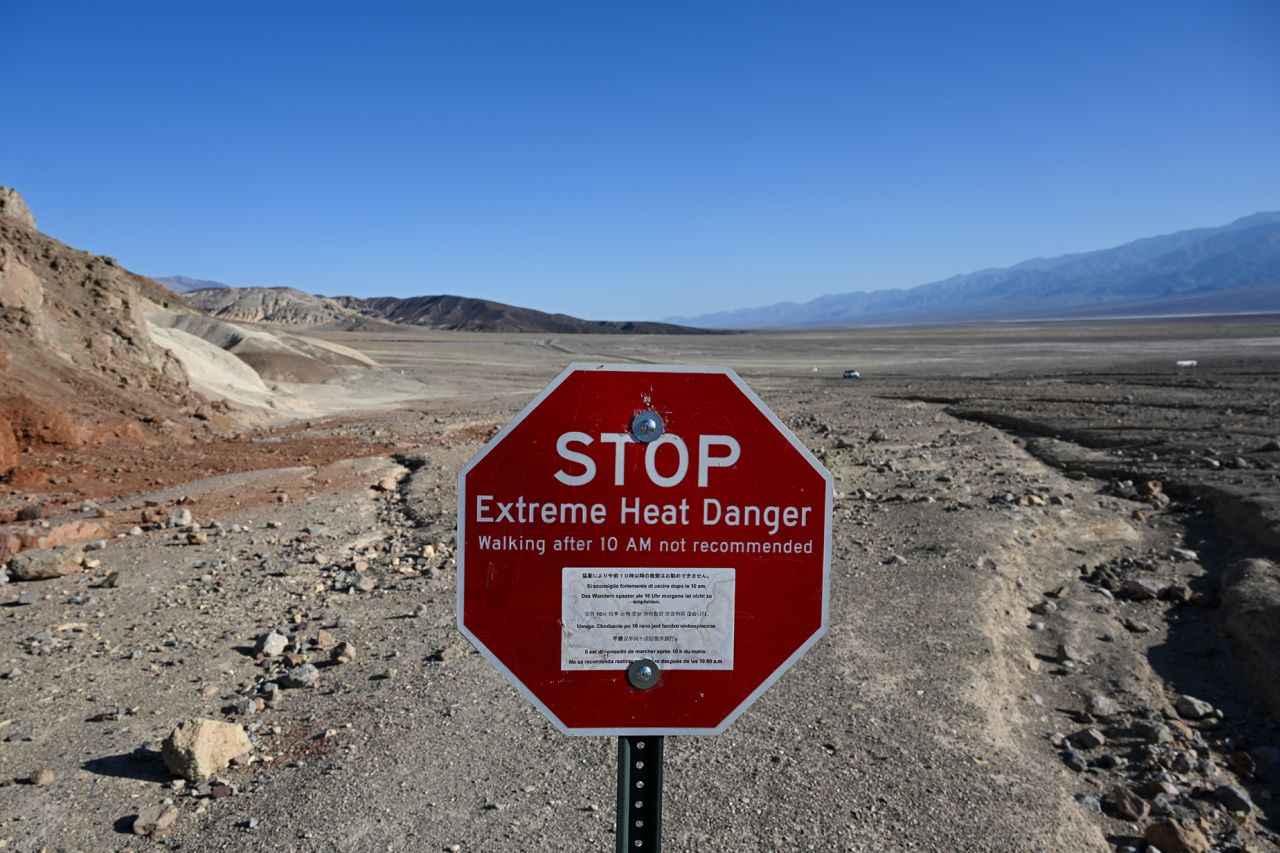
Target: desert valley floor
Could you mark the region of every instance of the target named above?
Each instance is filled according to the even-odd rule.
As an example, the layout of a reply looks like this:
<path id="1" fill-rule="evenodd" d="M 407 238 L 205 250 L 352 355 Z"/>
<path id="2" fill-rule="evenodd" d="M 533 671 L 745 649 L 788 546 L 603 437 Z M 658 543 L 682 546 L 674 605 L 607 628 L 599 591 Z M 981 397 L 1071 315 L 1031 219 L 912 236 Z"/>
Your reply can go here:
<path id="1" fill-rule="evenodd" d="M 187 445 L 142 449 L 125 444 L 43 452 L 25 463 L 41 475 L 0 492 L 5 531 L 80 523 L 101 529 L 84 570 L 53 579 L 0 584 L 0 849 L 91 851 L 126 849 L 390 851 L 612 850 L 615 770 L 614 740 L 561 736 L 456 632 L 454 572 L 457 470 L 570 361 L 730 365 L 833 472 L 836 492 L 829 634 L 722 736 L 668 741 L 663 840 L 670 851 L 793 850 L 910 851 L 1280 850 L 1280 575 L 1280 319 L 1275 316 L 725 335 L 531 335 L 398 331 L 321 333 L 377 361 L 388 386 L 411 387 L 395 404 L 260 426 Z M 243 724 L 255 744 L 250 757 L 201 786 L 174 779 L 160 758 L 160 743 L 177 723 L 198 716 Z M 135 816 L 169 802 L 177 809 L 169 835 L 133 835 Z M 287 663 L 318 665 L 313 685 L 271 691 Z M 262 657 L 255 645 L 275 628 L 291 640 L 287 655 Z M 191 534 L 164 524 L 189 511 Z"/>

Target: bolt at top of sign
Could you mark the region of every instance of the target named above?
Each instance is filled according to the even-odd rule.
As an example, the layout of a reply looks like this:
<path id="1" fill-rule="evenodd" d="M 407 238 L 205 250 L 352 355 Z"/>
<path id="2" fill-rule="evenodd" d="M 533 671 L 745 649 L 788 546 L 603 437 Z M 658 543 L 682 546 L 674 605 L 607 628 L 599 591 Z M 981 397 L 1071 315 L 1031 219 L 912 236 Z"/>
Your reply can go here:
<path id="1" fill-rule="evenodd" d="M 651 411 L 644 411 L 635 415 L 631 423 L 631 434 L 638 442 L 647 443 L 655 441 L 662 435 L 664 428 L 663 420 L 658 413 Z"/>
<path id="2" fill-rule="evenodd" d="M 636 365 L 572 365 L 476 455 L 459 475 L 459 627 L 473 643 L 564 732 L 578 734 L 711 734 L 723 730 L 826 630 L 832 482 L 828 473 L 730 369 Z"/>

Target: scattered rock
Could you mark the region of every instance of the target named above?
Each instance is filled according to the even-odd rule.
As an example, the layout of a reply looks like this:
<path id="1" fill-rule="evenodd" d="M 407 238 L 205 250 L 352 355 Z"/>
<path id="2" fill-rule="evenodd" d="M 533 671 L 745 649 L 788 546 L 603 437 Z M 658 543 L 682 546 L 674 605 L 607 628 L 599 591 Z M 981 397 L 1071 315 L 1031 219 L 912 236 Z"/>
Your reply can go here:
<path id="1" fill-rule="evenodd" d="M 1038 615 L 1046 615 L 1054 613 L 1058 610 L 1058 606 L 1054 601 L 1048 600 L 1043 600 L 1030 608 L 1031 612 Z"/>
<path id="2" fill-rule="evenodd" d="M 165 526 L 171 528 L 189 527 L 193 522 L 192 514 L 189 509 L 181 508 L 169 512 L 166 518 Z"/>
<path id="3" fill-rule="evenodd" d="M 1138 601 L 1157 599 L 1163 590 L 1163 586 L 1156 582 L 1145 578 L 1129 578 L 1123 583 L 1122 592 L 1130 598 Z"/>
<path id="4" fill-rule="evenodd" d="M 186 540 L 189 545 L 204 545 L 208 544 L 208 534 L 202 531 L 192 531 L 187 534 Z"/>
<path id="5" fill-rule="evenodd" d="M 37 786 L 44 786 L 53 782 L 55 778 L 55 774 L 50 770 L 46 768 L 39 768 L 29 778 L 30 784 Z"/>
<path id="6" fill-rule="evenodd" d="M 285 635 L 273 630 L 260 638 L 257 644 L 256 652 L 267 657 L 276 657 L 284 653 L 288 645 L 288 639 Z"/>
<path id="7" fill-rule="evenodd" d="M 1210 848 L 1210 842 L 1200 830 L 1190 824 L 1172 820 L 1161 820 L 1149 826 L 1143 834 L 1143 840 L 1157 848 L 1162 853 L 1206 853 Z"/>
<path id="8" fill-rule="evenodd" d="M 1066 643 L 1060 643 L 1055 654 L 1055 660 L 1062 664 L 1081 661 L 1082 659 L 1076 650 Z"/>
<path id="9" fill-rule="evenodd" d="M 1089 727 L 1071 736 L 1072 742 L 1077 746 L 1083 749 L 1093 749 L 1105 745 L 1107 739 L 1097 728 Z"/>
<path id="10" fill-rule="evenodd" d="M 1132 821 L 1141 821 L 1146 819 L 1150 811 L 1150 804 L 1127 787 L 1122 785 L 1116 785 L 1111 792 L 1110 799 L 1116 811 L 1122 818 Z"/>
<path id="11" fill-rule="evenodd" d="M 154 838 L 163 837 L 169 835 L 179 814 L 178 807 L 171 805 L 158 805 L 145 808 L 136 816 L 132 826 L 133 834 Z"/>
<path id="12" fill-rule="evenodd" d="M 252 745 L 243 726 L 213 720 L 196 718 L 180 724 L 164 741 L 162 747 L 162 757 L 167 767 L 176 774 L 191 781 L 206 779 L 226 769 L 233 759 L 252 751 Z"/>
<path id="13" fill-rule="evenodd" d="M 1076 795 L 1076 800 L 1085 811 L 1098 814 L 1102 814 L 1102 806 L 1098 798 L 1090 794 L 1081 793 Z"/>
<path id="14" fill-rule="evenodd" d="M 1172 742 L 1173 736 L 1169 727 L 1159 722 L 1151 720 L 1136 720 L 1132 726 L 1134 734 L 1149 744 L 1159 744 Z"/>
<path id="15" fill-rule="evenodd" d="M 1193 562 L 1199 560 L 1197 551 L 1189 549 L 1177 547 L 1170 547 L 1166 553 L 1166 556 L 1173 561 L 1182 562 Z"/>
<path id="16" fill-rule="evenodd" d="M 288 669 L 280 679 L 281 686 L 288 688 L 305 688 L 314 687 L 319 679 L 319 671 L 313 664 L 305 663 Z"/>
<path id="17" fill-rule="evenodd" d="M 908 565 L 908 560 L 900 554 L 892 554 L 884 560 L 884 564 L 888 565 L 899 566 Z"/>
<path id="18" fill-rule="evenodd" d="M 355 659 L 357 654 L 355 644 L 345 641 L 338 644 L 332 651 L 330 657 L 333 662 L 340 664 L 350 663 Z"/>
<path id="19" fill-rule="evenodd" d="M 374 487 L 377 491 L 386 492 L 394 492 L 398 487 L 398 481 L 393 477 L 388 476 L 379 481 L 379 483 Z"/>
<path id="20" fill-rule="evenodd" d="M 1214 790 L 1214 798 L 1229 811 L 1249 813 L 1253 811 L 1254 805 L 1245 792 L 1237 786 L 1228 784 L 1220 786 Z"/>
<path id="21" fill-rule="evenodd" d="M 1187 694 L 1182 694 L 1176 700 L 1174 706 L 1176 711 L 1183 719 L 1194 720 L 1201 720 L 1213 714 L 1215 708 L 1209 703 Z"/>
<path id="22" fill-rule="evenodd" d="M 25 551 L 10 559 L 9 572 L 14 579 L 25 581 L 43 580 L 67 576 L 79 570 L 83 559 L 82 553 L 78 550 L 69 549 L 65 547 L 58 547 L 43 550 Z"/>
<path id="23" fill-rule="evenodd" d="M 869 436 L 869 440 L 873 442 L 884 442 L 888 440 L 888 437 L 885 431 L 881 429 L 874 429 Z"/>
<path id="24" fill-rule="evenodd" d="M 1087 695 L 1085 703 L 1085 709 L 1092 717 L 1103 718 L 1110 717 L 1114 712 L 1114 703 L 1107 697 L 1101 694 L 1095 693 Z"/>

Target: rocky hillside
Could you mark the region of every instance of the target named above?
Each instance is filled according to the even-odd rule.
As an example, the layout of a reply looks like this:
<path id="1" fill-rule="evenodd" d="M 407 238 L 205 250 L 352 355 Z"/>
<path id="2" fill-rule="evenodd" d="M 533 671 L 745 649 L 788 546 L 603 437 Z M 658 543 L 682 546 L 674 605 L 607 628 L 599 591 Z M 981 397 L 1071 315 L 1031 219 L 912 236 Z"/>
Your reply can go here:
<path id="1" fill-rule="evenodd" d="M 701 330 L 667 323 L 624 321 L 600 321 L 586 320 L 564 314 L 553 314 L 482 299 L 448 295 L 414 297 L 405 299 L 390 297 L 367 298 L 341 297 L 338 302 L 366 315 L 402 324 L 461 331 L 554 333 L 558 334 L 591 333 L 671 334 L 695 333 Z"/>
<path id="2" fill-rule="evenodd" d="M 303 326 L 310 325 L 334 325 L 359 317 L 359 313 L 343 306 L 338 301 L 312 295 L 287 287 L 224 288 L 189 290 L 187 297 L 189 302 L 214 317 L 237 322 L 266 323 Z"/>
<path id="3" fill-rule="evenodd" d="M 487 300 L 449 295 L 422 296 L 403 299 L 392 297 L 363 298 L 347 296 L 330 298 L 281 287 L 249 287 L 194 290 L 185 294 L 191 304 L 218 318 L 232 321 L 301 326 L 322 326 L 347 329 L 381 327 L 391 324 L 413 325 L 436 329 L 463 331 L 548 333 L 561 334 L 587 333 L 676 334 L 703 331 L 667 323 L 587 320 L 563 314 L 553 314 Z"/>
<path id="4" fill-rule="evenodd" d="M 167 350 L 157 345 L 149 334 L 145 314 L 153 306 L 184 308 L 181 300 L 165 288 L 121 268 L 114 259 L 75 250 L 37 231 L 34 217 L 17 191 L 0 187 L 0 478 L 14 481 L 24 451 L 41 446 L 72 447 L 123 439 L 144 443 L 150 434 L 190 431 L 216 415 L 216 411 L 190 389 L 184 369 Z"/>

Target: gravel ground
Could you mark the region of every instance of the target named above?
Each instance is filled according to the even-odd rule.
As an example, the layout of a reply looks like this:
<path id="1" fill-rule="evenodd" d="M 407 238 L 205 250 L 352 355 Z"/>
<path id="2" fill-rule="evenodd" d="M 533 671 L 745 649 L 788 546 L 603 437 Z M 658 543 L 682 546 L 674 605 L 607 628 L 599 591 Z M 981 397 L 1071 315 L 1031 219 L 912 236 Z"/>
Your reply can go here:
<path id="1" fill-rule="evenodd" d="M 571 356 L 542 342 L 473 336 L 466 363 L 442 362 L 399 342 L 356 341 L 385 362 L 392 355 L 442 393 L 402 411 L 297 426 L 289 439 L 393 445 L 400 453 L 231 474 L 48 513 L 50 525 L 109 513 L 106 548 L 85 555 L 101 563 L 62 578 L 0 584 L 0 847 L 16 850 L 116 850 L 158 846 L 189 850 L 612 850 L 616 746 L 611 739 L 562 737 L 453 628 L 456 470 Z M 1143 850 L 1142 833 L 1172 816 L 1223 850 L 1276 850 L 1277 768 L 1265 762 L 1280 737 L 1218 623 L 1214 545 L 1223 524 L 1189 498 L 1160 499 L 1119 488 L 1113 478 L 1047 464 L 1022 435 L 954 412 L 954 403 L 905 398 L 902 379 L 852 383 L 809 372 L 792 348 L 754 340 L 684 341 L 680 360 L 738 360 L 748 381 L 837 477 L 830 633 L 721 737 L 668 739 L 663 840 L 669 850 Z M 194 716 L 241 723 L 256 743 L 251 758 L 218 774 L 224 785 L 177 783 L 160 758 L 160 743 L 175 725 Z M 133 835 L 134 815 L 168 800 L 178 809 L 171 834 L 156 839 Z M 316 686 L 286 689 L 259 709 L 265 684 L 305 659 L 318 667 Z M 257 639 L 275 628 L 291 638 L 290 659 L 254 655 Z M 649 343 L 587 339 L 578 344 L 581 357 L 607 345 L 647 359 Z M 1127 819 L 1117 807 L 1116 785 L 1137 793 L 1150 814 Z M 1179 696 L 1196 690 L 1211 709 L 1197 720 L 1175 710 Z M 355 646 L 354 661 L 334 663 L 332 648 L 343 641 Z M 1148 580 L 1163 597 L 1135 597 L 1131 580 Z M 194 529 L 162 525 L 186 508 Z"/>

